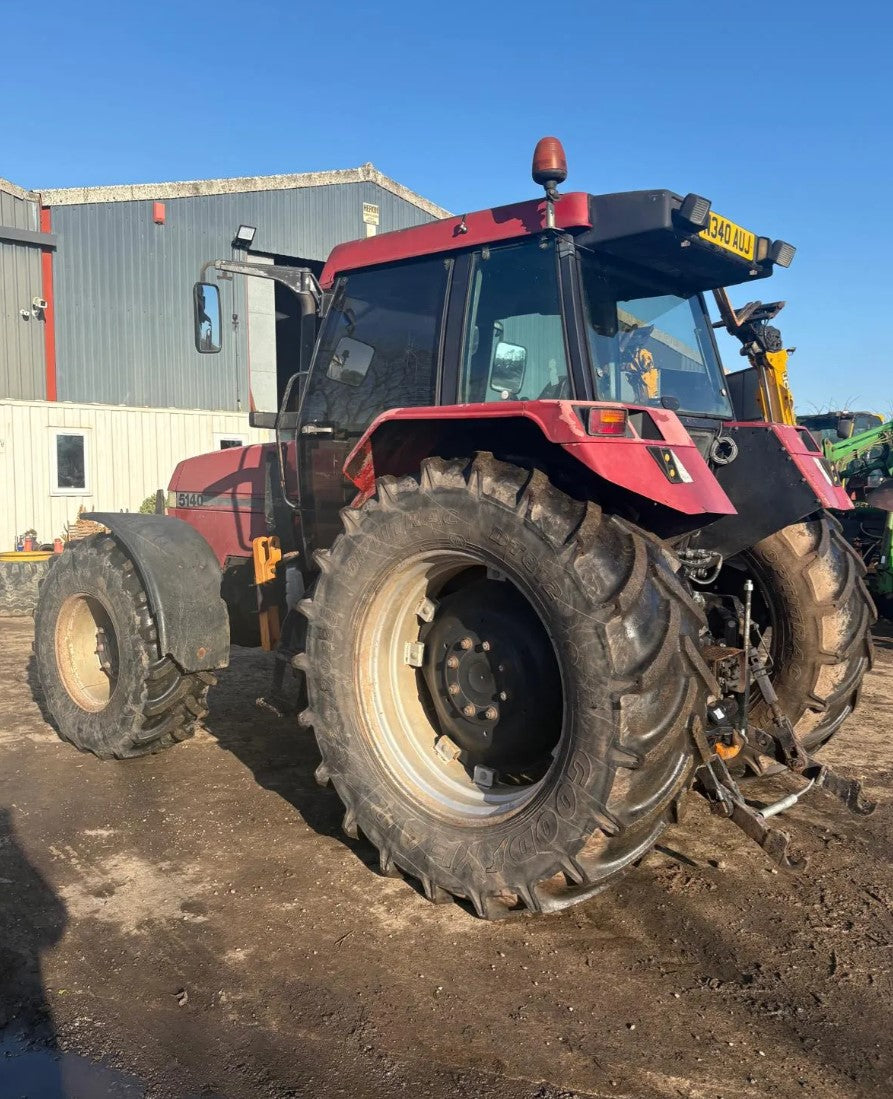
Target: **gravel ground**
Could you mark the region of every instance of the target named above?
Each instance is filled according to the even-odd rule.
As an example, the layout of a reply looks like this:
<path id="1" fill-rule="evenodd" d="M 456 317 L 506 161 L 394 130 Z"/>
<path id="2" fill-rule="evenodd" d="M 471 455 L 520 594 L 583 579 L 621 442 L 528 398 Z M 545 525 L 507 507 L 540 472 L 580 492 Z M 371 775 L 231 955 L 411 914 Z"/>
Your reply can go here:
<path id="1" fill-rule="evenodd" d="M 806 873 L 777 873 L 759 850 L 692 796 L 684 821 L 665 836 L 665 844 L 613 890 L 563 915 L 498 924 L 481 923 L 457 905 L 431 906 L 406 882 L 378 876 L 372 849 L 341 837 L 338 798 L 312 781 L 318 754 L 307 732 L 255 709 L 253 700 L 266 689 L 269 663 L 265 654 L 240 649 L 212 694 L 205 729 L 194 739 L 156 757 L 104 764 L 58 741 L 31 698 L 31 621 L 4 620 L 0 630 L 0 1096 L 252 1097 L 417 1095 L 571 1099 L 576 1096 L 687 1098 L 893 1095 L 893 883 L 890 784 L 893 773 L 893 638 L 882 635 L 862 706 L 825 756 L 847 773 L 859 775 L 882 805 L 871 819 L 851 816 L 820 794 L 782 818 L 812 859 Z M 786 777 L 770 781 L 766 794 L 793 787 Z M 48 1058 L 57 1076 L 51 1087 L 43 1076 Z M 83 1073 L 100 1059 L 91 1086 Z"/>

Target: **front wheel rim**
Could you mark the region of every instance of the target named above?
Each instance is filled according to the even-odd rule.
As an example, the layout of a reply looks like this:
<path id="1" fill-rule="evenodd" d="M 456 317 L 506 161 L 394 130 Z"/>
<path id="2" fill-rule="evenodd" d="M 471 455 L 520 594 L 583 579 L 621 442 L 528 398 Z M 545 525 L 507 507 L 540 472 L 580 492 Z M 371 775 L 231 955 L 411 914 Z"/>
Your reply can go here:
<path id="1" fill-rule="evenodd" d="M 116 632 L 108 609 L 95 596 L 79 593 L 68 597 L 60 609 L 55 630 L 55 648 L 56 662 L 64 687 L 74 702 L 82 709 L 89 712 L 100 712 L 108 705 L 117 688 L 119 675 L 119 657 Z"/>

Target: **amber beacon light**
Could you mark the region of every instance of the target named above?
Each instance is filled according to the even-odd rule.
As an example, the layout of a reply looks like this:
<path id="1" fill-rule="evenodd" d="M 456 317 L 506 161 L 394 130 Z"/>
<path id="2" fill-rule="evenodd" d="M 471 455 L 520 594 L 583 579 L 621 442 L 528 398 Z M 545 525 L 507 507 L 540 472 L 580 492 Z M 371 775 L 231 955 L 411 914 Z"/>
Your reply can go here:
<path id="1" fill-rule="evenodd" d="M 547 203 L 547 227 L 554 227 L 554 204 L 558 197 L 557 186 L 567 178 L 567 163 L 563 146 L 556 137 L 547 136 L 540 139 L 535 147 L 532 164 L 532 177 L 534 181 L 545 188 Z"/>

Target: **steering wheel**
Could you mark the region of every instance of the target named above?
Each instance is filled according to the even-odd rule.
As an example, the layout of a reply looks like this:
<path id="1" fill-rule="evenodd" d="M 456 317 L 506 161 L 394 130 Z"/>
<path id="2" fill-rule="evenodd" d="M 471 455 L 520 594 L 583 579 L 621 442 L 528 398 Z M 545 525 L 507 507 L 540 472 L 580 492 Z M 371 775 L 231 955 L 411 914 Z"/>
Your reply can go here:
<path id="1" fill-rule="evenodd" d="M 570 392 L 569 377 L 566 375 L 555 382 L 548 385 L 542 390 L 536 399 L 564 399 L 570 397 Z"/>

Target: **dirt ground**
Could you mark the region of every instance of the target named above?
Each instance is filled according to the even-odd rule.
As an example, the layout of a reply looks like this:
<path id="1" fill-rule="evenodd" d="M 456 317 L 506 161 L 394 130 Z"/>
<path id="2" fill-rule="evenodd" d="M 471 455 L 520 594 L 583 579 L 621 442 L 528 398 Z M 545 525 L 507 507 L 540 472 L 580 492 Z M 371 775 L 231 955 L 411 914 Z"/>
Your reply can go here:
<path id="1" fill-rule="evenodd" d="M 0 1095 L 50 1095 L 50 1088 L 12 1086 L 16 1057 L 2 1048 L 6 1037 L 23 1034 L 25 1045 L 102 1059 L 110 1083 L 61 1086 L 59 1094 L 162 1097 L 347 1096 L 489 1096 L 522 1099 L 813 1096 L 893 1095 L 893 812 L 893 638 L 882 636 L 861 709 L 827 753 L 828 760 L 861 777 L 882 805 L 871 819 L 852 817 L 822 794 L 782 818 L 812 859 L 798 877 L 775 871 L 761 852 L 692 795 L 684 822 L 665 835 L 665 844 L 609 893 L 561 915 L 488 925 L 456 905 L 432 906 L 404 882 L 378 876 L 372 850 L 342 838 L 338 797 L 313 783 L 318 754 L 308 732 L 257 711 L 253 701 L 267 686 L 268 658 L 240 649 L 212 694 L 206 731 L 161 755 L 125 763 L 101 763 L 60 742 L 42 719 L 29 684 L 31 621 L 4 620 L 0 633 Z M 67 1058 L 52 1053 L 63 1077 Z"/>

